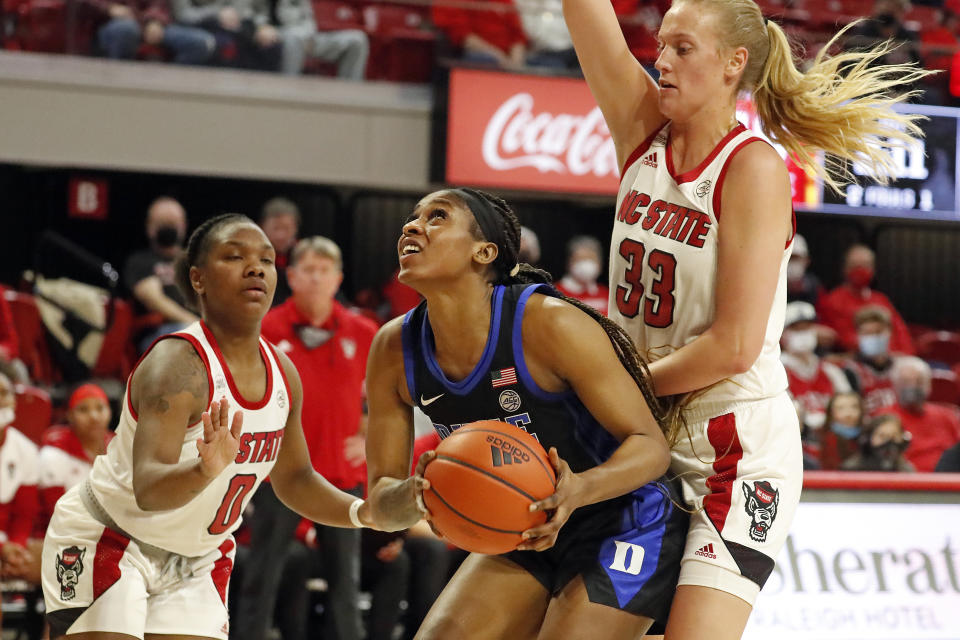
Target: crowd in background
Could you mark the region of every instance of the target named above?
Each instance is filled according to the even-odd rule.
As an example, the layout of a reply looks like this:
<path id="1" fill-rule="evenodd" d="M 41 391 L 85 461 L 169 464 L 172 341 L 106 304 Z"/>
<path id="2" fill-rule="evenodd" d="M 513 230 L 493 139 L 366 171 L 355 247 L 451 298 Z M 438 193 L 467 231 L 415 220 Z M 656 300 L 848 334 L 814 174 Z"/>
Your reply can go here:
<path id="1" fill-rule="evenodd" d="M 371 79 L 428 82 L 440 58 L 510 70 L 538 69 L 553 73 L 579 74 L 579 65 L 563 18 L 561 0 L 430 0 L 76 0 L 5 0 L 0 16 L 3 48 L 83 54 L 116 59 L 164 61 L 176 64 L 230 67 L 288 74 L 319 73 L 355 80 Z M 952 104 L 960 94 L 959 0 L 922 0 L 913 6 L 906 0 L 760 0 L 763 11 L 780 22 L 801 47 L 797 49 L 810 58 L 844 25 L 863 17 L 841 40 L 841 47 L 856 48 L 889 39 L 899 45 L 877 63 L 914 62 L 943 72 L 924 82 L 922 102 Z M 612 0 L 632 53 L 652 71 L 657 52 L 655 33 L 670 0 Z"/>

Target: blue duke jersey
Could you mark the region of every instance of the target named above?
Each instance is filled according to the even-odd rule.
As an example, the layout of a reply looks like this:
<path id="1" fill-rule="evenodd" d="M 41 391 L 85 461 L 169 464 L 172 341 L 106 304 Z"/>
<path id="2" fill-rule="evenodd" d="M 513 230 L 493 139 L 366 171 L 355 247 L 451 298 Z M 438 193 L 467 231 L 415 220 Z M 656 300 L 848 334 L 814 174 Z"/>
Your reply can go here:
<path id="1" fill-rule="evenodd" d="M 133 442 L 137 426 L 137 414 L 130 400 L 131 386 L 129 380 L 118 427 L 105 455 L 96 458 L 89 480 L 93 493 L 106 512 L 123 531 L 137 539 L 165 550 L 189 557 L 201 556 L 217 549 L 240 524 L 242 512 L 262 480 L 269 474 L 279 452 L 289 411 L 289 389 L 283 370 L 271 345 L 260 337 L 260 355 L 266 367 L 266 388 L 263 396 L 258 402 L 247 402 L 240 394 L 213 335 L 203 322 L 196 322 L 185 329 L 162 339 L 185 339 L 193 345 L 206 368 L 209 392 L 208 404 L 215 398 L 227 397 L 230 405 L 231 418 L 236 411 L 243 411 L 244 418 L 239 450 L 234 460 L 195 497 L 180 508 L 162 511 L 144 511 L 138 507 L 134 496 L 132 472 Z M 203 436 L 203 424 L 199 422 L 186 428 L 179 461 L 197 459 L 196 441 Z"/>
<path id="2" fill-rule="evenodd" d="M 640 145 L 626 161 L 618 195 L 609 266 L 610 318 L 624 328 L 646 360 L 653 362 L 692 341 L 710 327 L 714 319 L 718 242 L 721 231 L 721 193 L 726 171 L 733 156 L 746 145 L 762 140 L 741 125 L 734 128 L 699 166 L 683 174 L 675 173 L 669 146 L 669 122 Z M 774 397 L 788 388 L 786 374 L 780 359 L 779 340 L 783 328 L 786 300 L 786 267 L 790 253 L 789 242 L 782 253 L 777 287 L 760 356 L 747 372 L 730 377 L 693 396 L 687 408 L 704 409 L 733 402 Z"/>
<path id="3" fill-rule="evenodd" d="M 560 457 L 566 461 L 574 472 L 580 472 L 604 462 L 620 444 L 593 417 L 572 390 L 556 393 L 541 389 L 532 378 L 526 364 L 522 342 L 522 322 L 525 305 L 534 293 L 555 296 L 560 295 L 548 285 L 495 286 L 493 291 L 491 321 L 486 347 L 478 363 L 470 375 L 458 382 L 448 380 L 435 359 L 433 337 L 425 301 L 405 316 L 402 333 L 407 385 L 411 398 L 430 419 L 441 438 L 445 438 L 461 426 L 479 420 L 497 420 L 510 423 L 536 437 L 546 450 L 556 447 Z"/>

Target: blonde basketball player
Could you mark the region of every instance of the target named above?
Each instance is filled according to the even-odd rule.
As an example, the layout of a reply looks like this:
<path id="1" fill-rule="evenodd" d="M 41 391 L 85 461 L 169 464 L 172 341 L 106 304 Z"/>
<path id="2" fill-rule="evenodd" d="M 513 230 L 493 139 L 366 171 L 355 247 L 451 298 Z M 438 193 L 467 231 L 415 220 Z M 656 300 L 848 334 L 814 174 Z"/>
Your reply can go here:
<path id="1" fill-rule="evenodd" d="M 242 510 L 268 473 L 277 495 L 294 511 L 312 520 L 336 526 L 359 526 L 367 520 L 367 504 L 333 487 L 312 469 L 299 422 L 303 395 L 299 377 L 290 360 L 260 337 L 260 322 L 269 309 L 276 284 L 275 252 L 263 232 L 245 216 L 225 215 L 204 223 L 192 235 L 177 275 L 182 289 L 197 300 L 203 320 L 157 341 L 137 365 L 128 382 L 117 433 L 104 456 L 97 457 L 88 480 L 67 492 L 56 506 L 44 541 L 42 581 L 51 636 L 82 640 L 228 638 L 227 588 L 236 548 L 231 533 L 239 526 Z"/>
<path id="2" fill-rule="evenodd" d="M 798 503 L 802 480 L 799 429 L 777 350 L 785 311 L 785 272 L 794 231 L 789 174 L 777 151 L 744 129 L 734 117 L 738 92 L 750 90 L 765 132 L 813 170 L 808 153 L 821 149 L 843 160 L 855 160 L 886 176 L 893 162 L 876 143 L 884 136 L 905 144 L 917 130 L 911 119 L 893 112 L 894 91 L 927 73 L 908 66 L 869 67 L 887 48 L 827 58 L 822 52 L 806 74 L 795 69 L 786 35 L 774 22 L 767 22 L 753 0 L 678 0 L 666 14 L 659 31 L 658 84 L 630 54 L 608 0 L 564 0 L 565 16 L 587 80 L 612 134 L 622 171 L 610 262 L 610 316 L 628 332 L 647 359 L 658 395 L 681 398 L 688 429 L 673 434 L 672 471 L 682 476 L 685 498 L 694 509 L 677 588 L 666 631 L 667 640 L 741 638 L 755 598 L 772 569 Z M 832 186 L 851 174 L 842 168 L 839 178 L 824 176 Z"/>

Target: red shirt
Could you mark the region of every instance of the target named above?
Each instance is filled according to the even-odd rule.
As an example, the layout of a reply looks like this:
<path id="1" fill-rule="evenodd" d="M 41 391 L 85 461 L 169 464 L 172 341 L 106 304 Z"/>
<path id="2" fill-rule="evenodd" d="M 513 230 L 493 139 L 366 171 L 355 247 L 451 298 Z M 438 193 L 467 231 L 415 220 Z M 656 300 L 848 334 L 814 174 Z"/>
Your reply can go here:
<path id="1" fill-rule="evenodd" d="M 335 302 L 329 318 L 319 329 L 333 332 L 329 340 L 310 350 L 298 335 L 297 327 L 306 327 L 311 324 L 295 305 L 294 297 L 268 312 L 262 323 L 262 334 L 291 358 L 301 378 L 304 391 L 302 422 L 304 434 L 314 468 L 333 484 L 342 489 L 351 489 L 364 481 L 364 466 L 351 466 L 344 457 L 344 441 L 357 433 L 363 414 L 363 390 L 367 357 L 377 326 L 370 320 L 352 312 Z"/>
<path id="2" fill-rule="evenodd" d="M 584 286 L 578 281 L 571 277 L 564 277 L 554 286 L 564 295 L 576 299 L 593 308 L 602 314 L 606 316 L 608 311 L 609 291 L 606 286 L 597 283 L 593 283 L 589 286 Z"/>
<path id="3" fill-rule="evenodd" d="M 844 284 L 834 289 L 821 298 L 817 311 L 821 322 L 838 332 L 838 344 L 844 350 L 854 352 L 858 350 L 857 335 L 853 320 L 857 310 L 869 305 L 878 305 L 888 309 L 891 315 L 892 326 L 890 344 L 890 351 L 910 355 L 916 354 L 911 337 L 904 321 L 891 302 L 884 294 L 869 288 L 859 292 Z"/>
<path id="4" fill-rule="evenodd" d="M 810 426 L 821 427 L 825 419 L 825 411 L 830 399 L 835 393 L 848 390 L 849 386 L 842 372 L 832 364 L 819 360 L 811 377 L 807 377 L 806 372 L 801 369 L 791 366 L 791 357 L 783 358 L 788 380 L 788 386 L 790 394 L 802 407 L 804 411 L 804 419 Z"/>
<path id="5" fill-rule="evenodd" d="M 924 404 L 921 413 L 910 412 L 898 405 L 890 407 L 890 411 L 899 416 L 906 432 L 911 433 L 912 439 L 904 454 L 905 458 L 912 463 L 918 472 L 932 472 L 944 451 L 960 441 L 960 414 L 956 406 L 929 402 Z"/>
<path id="6" fill-rule="evenodd" d="M 434 4 L 432 8 L 432 18 L 435 25 L 445 32 L 454 46 L 461 47 L 469 34 L 474 34 L 506 53 L 516 44 L 526 44 L 526 38 L 512 0 L 479 0 L 491 4 L 490 10 L 475 10 Z"/>
<path id="7" fill-rule="evenodd" d="M 893 363 L 892 359 L 883 369 L 877 369 L 858 359 L 849 359 L 844 362 L 843 368 L 852 375 L 855 382 L 855 389 L 863 399 L 865 415 L 873 415 L 882 409 L 896 404 L 896 395 L 890 375 Z"/>

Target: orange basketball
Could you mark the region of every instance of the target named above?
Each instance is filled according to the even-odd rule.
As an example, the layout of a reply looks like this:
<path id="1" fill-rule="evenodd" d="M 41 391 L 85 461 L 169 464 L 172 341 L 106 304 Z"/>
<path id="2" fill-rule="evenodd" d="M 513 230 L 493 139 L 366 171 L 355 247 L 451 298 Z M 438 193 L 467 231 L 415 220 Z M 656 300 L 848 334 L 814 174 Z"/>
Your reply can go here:
<path id="1" fill-rule="evenodd" d="M 464 425 L 442 441 L 436 450 L 437 457 L 427 465 L 423 475 L 432 485 L 423 495 L 425 505 L 430 512 L 434 527 L 450 542 L 468 551 L 489 554 L 499 554 L 514 550 L 521 541 L 522 532 L 547 520 L 543 511 L 529 512 L 529 505 L 554 494 L 556 477 L 545 450 L 533 436 L 510 424 L 492 420 L 486 420 Z"/>

